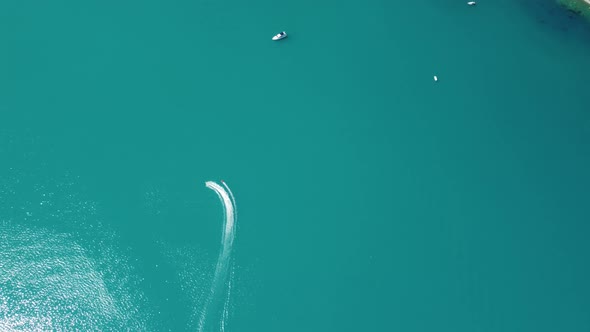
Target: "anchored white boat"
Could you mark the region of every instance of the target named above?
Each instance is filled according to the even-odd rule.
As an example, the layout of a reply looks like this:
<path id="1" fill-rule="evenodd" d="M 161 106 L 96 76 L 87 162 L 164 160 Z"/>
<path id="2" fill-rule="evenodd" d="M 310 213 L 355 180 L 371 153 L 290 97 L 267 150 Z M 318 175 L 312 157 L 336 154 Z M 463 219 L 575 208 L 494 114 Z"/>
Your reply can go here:
<path id="1" fill-rule="evenodd" d="M 471 1 L 466 3 L 471 6 L 476 5 L 476 2 L 475 1 Z"/>
<path id="2" fill-rule="evenodd" d="M 273 39 L 271 40 L 275 41 L 283 39 L 287 37 L 287 33 L 284 31 L 281 32 L 271 38 Z"/>

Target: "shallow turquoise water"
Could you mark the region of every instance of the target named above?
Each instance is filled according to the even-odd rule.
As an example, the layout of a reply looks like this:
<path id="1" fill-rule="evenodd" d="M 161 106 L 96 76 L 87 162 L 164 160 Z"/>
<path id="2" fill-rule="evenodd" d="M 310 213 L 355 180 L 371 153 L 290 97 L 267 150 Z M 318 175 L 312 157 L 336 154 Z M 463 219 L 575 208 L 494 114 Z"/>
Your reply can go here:
<path id="1" fill-rule="evenodd" d="M 230 317 L 222 320 L 218 309 L 208 313 L 208 321 L 224 321 L 227 331 L 587 331 L 590 292 L 588 263 L 589 165 L 590 116 L 587 105 L 589 27 L 549 3 L 502 1 L 470 7 L 461 2 L 439 1 L 406 2 L 266 1 L 242 3 L 232 1 L 130 2 L 17 2 L 0 4 L 0 155 L 0 330 L 78 330 L 197 331 L 220 248 L 222 205 L 203 182 L 225 180 L 235 193 L 239 216 L 231 270 Z M 269 37 L 284 28 L 290 38 L 274 44 Z"/>

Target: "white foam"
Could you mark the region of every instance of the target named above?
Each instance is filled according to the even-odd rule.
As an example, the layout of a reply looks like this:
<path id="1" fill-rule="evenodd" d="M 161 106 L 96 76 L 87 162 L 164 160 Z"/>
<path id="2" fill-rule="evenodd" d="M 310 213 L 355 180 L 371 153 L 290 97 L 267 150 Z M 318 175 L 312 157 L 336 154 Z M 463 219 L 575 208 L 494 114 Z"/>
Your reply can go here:
<path id="1" fill-rule="evenodd" d="M 212 307 L 212 303 L 222 302 L 224 305 L 219 324 L 222 331 L 224 330 L 227 317 L 227 304 L 229 299 L 230 285 L 226 283 L 229 270 L 231 254 L 235 232 L 235 223 L 237 218 L 237 214 L 235 204 L 235 198 L 226 183 L 222 181 L 223 187 L 212 181 L 207 181 L 205 184 L 207 188 L 213 190 L 219 197 L 224 209 L 224 225 L 221 240 L 221 249 L 218 258 L 210 292 L 203 309 L 199 322 L 199 331 L 204 331 L 208 315 L 212 315 L 211 311 L 217 309 Z"/>

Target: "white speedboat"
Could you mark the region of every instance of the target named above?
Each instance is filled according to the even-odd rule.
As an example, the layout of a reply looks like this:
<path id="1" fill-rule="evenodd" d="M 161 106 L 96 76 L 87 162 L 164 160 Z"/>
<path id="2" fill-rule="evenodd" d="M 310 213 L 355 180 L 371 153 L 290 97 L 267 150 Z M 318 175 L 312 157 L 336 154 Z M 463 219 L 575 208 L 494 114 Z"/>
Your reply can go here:
<path id="1" fill-rule="evenodd" d="M 281 32 L 271 38 L 275 41 L 283 39 L 287 37 L 287 33 L 284 31 Z"/>
<path id="2" fill-rule="evenodd" d="M 476 4 L 476 2 L 475 1 L 471 1 L 466 3 L 471 6 L 477 5 Z"/>

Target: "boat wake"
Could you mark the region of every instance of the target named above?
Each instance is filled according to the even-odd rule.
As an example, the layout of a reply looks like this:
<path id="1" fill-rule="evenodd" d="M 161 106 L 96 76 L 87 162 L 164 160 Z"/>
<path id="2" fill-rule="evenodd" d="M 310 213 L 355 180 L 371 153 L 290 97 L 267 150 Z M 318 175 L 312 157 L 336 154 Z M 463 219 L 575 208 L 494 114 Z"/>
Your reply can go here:
<path id="1" fill-rule="evenodd" d="M 207 188 L 213 190 L 219 197 L 224 209 L 224 222 L 221 240 L 221 249 L 217 261 L 210 292 L 207 297 L 199 320 L 199 331 L 204 332 L 206 327 L 209 330 L 213 329 L 215 325 L 224 332 L 229 313 L 229 300 L 231 288 L 231 280 L 228 281 L 231 259 L 231 252 L 235 235 L 235 225 L 237 218 L 237 211 L 235 201 L 233 194 L 227 185 L 222 181 L 220 185 L 212 181 L 207 181 L 205 184 Z M 214 317 L 219 317 L 220 321 L 214 321 Z M 223 303 L 222 307 L 219 303 Z"/>

